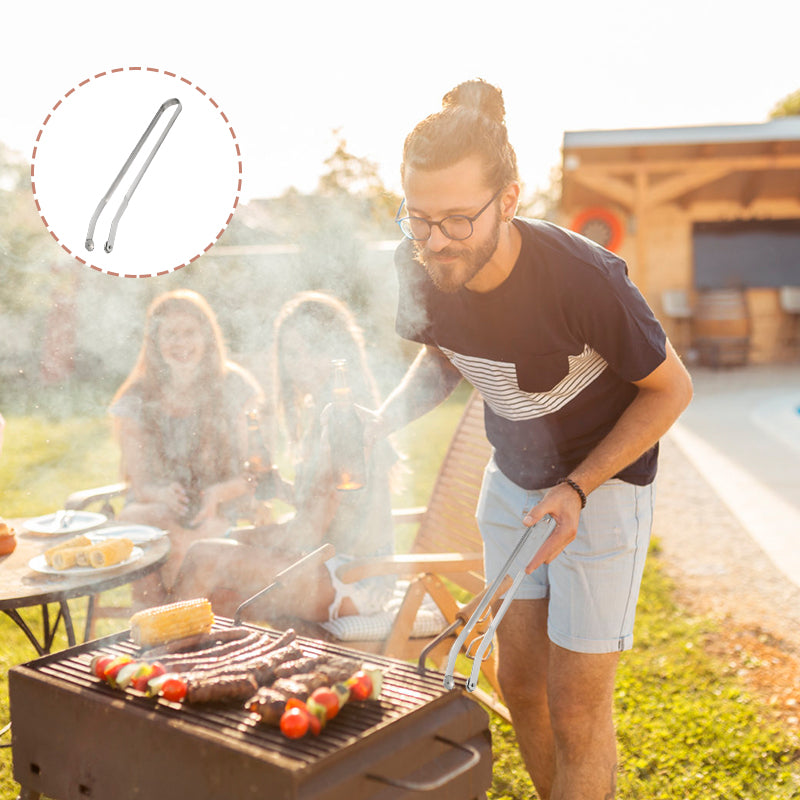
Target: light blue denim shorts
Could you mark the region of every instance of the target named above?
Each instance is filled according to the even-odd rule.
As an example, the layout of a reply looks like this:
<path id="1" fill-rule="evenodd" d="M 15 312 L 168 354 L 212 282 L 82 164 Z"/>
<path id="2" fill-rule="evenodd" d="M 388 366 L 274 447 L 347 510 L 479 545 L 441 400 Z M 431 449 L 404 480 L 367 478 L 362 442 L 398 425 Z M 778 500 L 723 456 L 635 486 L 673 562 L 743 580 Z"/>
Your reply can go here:
<path id="1" fill-rule="evenodd" d="M 581 514 L 576 538 L 549 564 L 544 564 L 524 579 L 514 599 L 548 599 L 548 635 L 551 641 L 568 650 L 586 653 L 606 653 L 626 650 L 632 647 L 636 605 L 649 543 L 653 515 L 654 485 L 638 486 L 614 478 L 592 491 Z M 522 521 L 528 510 L 541 500 L 546 490 L 524 490 L 508 479 L 491 459 L 486 468 L 476 515 L 483 539 L 486 580 L 490 583 L 499 573 L 525 529 Z"/>

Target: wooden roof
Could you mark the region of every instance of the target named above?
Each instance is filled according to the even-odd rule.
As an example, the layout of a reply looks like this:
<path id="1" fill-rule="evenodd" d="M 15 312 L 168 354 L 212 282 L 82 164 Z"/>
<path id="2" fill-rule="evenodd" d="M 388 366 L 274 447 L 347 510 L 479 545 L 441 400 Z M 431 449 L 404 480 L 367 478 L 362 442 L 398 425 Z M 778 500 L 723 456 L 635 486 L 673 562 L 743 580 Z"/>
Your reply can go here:
<path id="1" fill-rule="evenodd" d="M 686 207 L 699 202 L 733 199 L 745 207 L 757 199 L 800 199 L 800 117 L 787 117 L 759 124 L 672 128 L 566 132 L 564 136 L 562 210 L 570 210 L 579 207 L 616 205 L 628 211 L 674 202 Z"/>

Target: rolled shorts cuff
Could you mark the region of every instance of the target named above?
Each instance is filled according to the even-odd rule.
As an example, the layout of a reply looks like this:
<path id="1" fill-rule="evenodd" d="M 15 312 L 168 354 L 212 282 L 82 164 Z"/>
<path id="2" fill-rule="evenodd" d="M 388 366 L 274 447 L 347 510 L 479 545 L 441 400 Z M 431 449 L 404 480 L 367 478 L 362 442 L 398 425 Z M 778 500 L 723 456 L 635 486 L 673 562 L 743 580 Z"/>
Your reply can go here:
<path id="1" fill-rule="evenodd" d="M 632 649 L 634 641 L 633 633 L 628 634 L 612 639 L 585 639 L 567 635 L 556 630 L 548 624 L 548 638 L 556 645 L 569 651 L 588 654 L 603 654 L 626 651 Z"/>

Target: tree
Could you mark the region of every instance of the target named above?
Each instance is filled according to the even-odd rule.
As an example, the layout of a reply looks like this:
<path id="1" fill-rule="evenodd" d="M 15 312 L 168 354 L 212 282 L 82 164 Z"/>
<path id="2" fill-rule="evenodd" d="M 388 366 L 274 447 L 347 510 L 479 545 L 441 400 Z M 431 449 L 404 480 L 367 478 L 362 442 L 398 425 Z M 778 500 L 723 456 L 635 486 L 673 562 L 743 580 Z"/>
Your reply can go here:
<path id="1" fill-rule="evenodd" d="M 374 229 L 367 232 L 374 236 L 379 233 L 395 235 L 396 231 L 393 226 L 394 215 L 400 203 L 400 197 L 386 189 L 380 176 L 377 164 L 366 157 L 354 155 L 347 148 L 347 142 L 341 132 L 341 128 L 332 131 L 336 143 L 333 153 L 323 162 L 328 169 L 319 179 L 317 193 L 324 197 L 333 197 L 347 206 L 362 222 L 361 228 L 367 223 L 367 227 Z"/>
<path id="2" fill-rule="evenodd" d="M 769 117 L 772 119 L 789 116 L 800 115 L 800 88 L 786 96 L 776 104 L 770 112 Z"/>

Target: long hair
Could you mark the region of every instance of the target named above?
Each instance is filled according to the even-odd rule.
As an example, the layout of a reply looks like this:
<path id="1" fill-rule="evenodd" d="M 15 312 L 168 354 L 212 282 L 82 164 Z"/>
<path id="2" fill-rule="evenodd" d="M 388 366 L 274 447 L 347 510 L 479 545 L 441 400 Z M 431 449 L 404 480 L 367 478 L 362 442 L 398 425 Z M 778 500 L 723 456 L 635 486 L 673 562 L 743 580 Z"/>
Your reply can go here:
<path id="1" fill-rule="evenodd" d="M 406 169 L 437 170 L 449 167 L 470 156 L 479 156 L 484 164 L 484 178 L 489 187 L 499 189 L 518 178 L 516 154 L 509 141 L 505 121 L 505 109 L 501 90 L 480 78 L 461 83 L 445 95 L 442 102 L 443 108 L 420 122 L 407 137 L 404 144 L 401 178 L 405 177 Z"/>
<path id="2" fill-rule="evenodd" d="M 260 393 L 255 379 L 239 366 L 227 360 L 223 336 L 215 315 L 205 298 L 191 290 L 180 289 L 160 295 L 150 305 L 147 311 L 142 345 L 134 367 L 115 395 L 113 404 L 127 394 L 134 394 L 141 403 L 141 421 L 148 461 L 159 471 L 165 472 L 179 467 L 190 472 L 197 489 L 232 476 L 237 461 L 242 456 L 238 453 L 233 421 L 225 411 L 224 383 L 230 373 L 236 372 L 255 394 Z M 175 313 L 185 313 L 198 322 L 205 344 L 205 352 L 193 381 L 191 396 L 192 406 L 193 464 L 176 466 L 173 454 L 169 452 L 162 435 L 162 424 L 167 414 L 170 368 L 164 359 L 158 344 L 159 327 L 167 317 Z M 175 475 L 162 474 L 162 477 L 177 479 Z"/>
<path id="3" fill-rule="evenodd" d="M 346 359 L 351 390 L 356 403 L 373 408 L 379 403 L 379 393 L 374 379 L 368 367 L 363 333 L 354 316 L 347 306 L 335 297 L 317 291 L 306 291 L 296 295 L 283 305 L 275 320 L 271 362 L 273 367 L 274 410 L 283 421 L 291 446 L 296 446 L 303 436 L 301 412 L 306 400 L 293 378 L 298 366 L 286 351 L 286 338 L 289 333 L 296 334 L 313 347 L 316 355 L 325 360 Z M 320 395 L 324 397 L 332 395 L 328 384 L 320 387 Z M 319 380 L 330 381 L 331 375 Z"/>
<path id="4" fill-rule="evenodd" d="M 190 290 L 180 289 L 162 294 L 154 299 L 147 309 L 143 341 L 135 364 L 131 372 L 117 392 L 115 401 L 135 385 L 142 391 L 143 396 L 150 398 L 157 396 L 163 383 L 169 379 L 170 368 L 165 362 L 158 345 L 158 336 L 161 324 L 168 315 L 175 313 L 184 313 L 191 316 L 199 323 L 206 349 L 205 357 L 201 363 L 195 381 L 199 385 L 217 384 L 222 378 L 227 364 L 223 337 L 215 315 L 207 301 L 198 293 Z"/>

